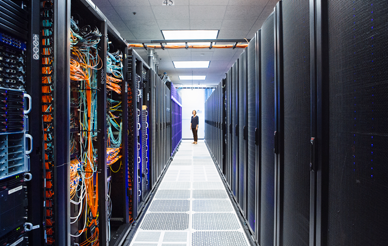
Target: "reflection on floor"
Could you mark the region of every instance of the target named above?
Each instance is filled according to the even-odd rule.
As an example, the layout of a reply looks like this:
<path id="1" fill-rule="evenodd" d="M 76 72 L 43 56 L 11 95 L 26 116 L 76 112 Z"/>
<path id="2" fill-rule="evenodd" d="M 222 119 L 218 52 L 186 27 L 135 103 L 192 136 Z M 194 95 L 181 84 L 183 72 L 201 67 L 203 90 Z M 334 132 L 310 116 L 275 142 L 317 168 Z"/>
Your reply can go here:
<path id="1" fill-rule="evenodd" d="M 247 239 L 245 234 L 209 153 L 203 141 L 198 142 L 196 146 L 186 140 L 181 145 L 162 182 L 132 241 L 131 246 L 186 246 L 190 245 L 195 246 L 248 246 Z"/>

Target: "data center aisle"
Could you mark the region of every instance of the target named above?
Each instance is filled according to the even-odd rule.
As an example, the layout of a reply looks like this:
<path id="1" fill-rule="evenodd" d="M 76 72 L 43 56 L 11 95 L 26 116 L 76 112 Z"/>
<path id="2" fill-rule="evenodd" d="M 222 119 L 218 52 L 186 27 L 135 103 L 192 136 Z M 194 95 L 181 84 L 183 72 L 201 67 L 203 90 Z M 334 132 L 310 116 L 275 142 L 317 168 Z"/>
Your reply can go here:
<path id="1" fill-rule="evenodd" d="M 191 142 L 183 141 L 158 189 L 152 202 L 147 211 L 130 246 L 186 246 L 190 245 L 195 246 L 249 246 L 248 241 L 238 218 L 217 170 L 203 141 L 199 141 L 197 145 L 193 145 Z"/>

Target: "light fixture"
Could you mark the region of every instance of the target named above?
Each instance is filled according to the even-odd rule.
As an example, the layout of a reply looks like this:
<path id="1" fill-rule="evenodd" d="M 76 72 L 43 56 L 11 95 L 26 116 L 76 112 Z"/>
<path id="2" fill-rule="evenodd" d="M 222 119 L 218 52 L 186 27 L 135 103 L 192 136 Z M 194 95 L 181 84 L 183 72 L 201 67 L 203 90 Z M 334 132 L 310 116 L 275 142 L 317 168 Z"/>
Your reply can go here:
<path id="1" fill-rule="evenodd" d="M 165 40 L 194 40 L 199 39 L 197 40 L 206 39 L 216 39 L 218 35 L 219 30 L 162 30 L 162 34 L 163 34 Z M 211 43 L 188 43 L 188 45 L 208 45 Z M 170 45 L 181 45 L 185 43 L 183 43 L 167 43 Z"/>
<path id="2" fill-rule="evenodd" d="M 210 61 L 173 61 L 174 67 L 177 68 L 209 68 Z"/>
<path id="3" fill-rule="evenodd" d="M 179 79 L 182 80 L 205 80 L 206 78 L 206 76 L 179 76 Z"/>

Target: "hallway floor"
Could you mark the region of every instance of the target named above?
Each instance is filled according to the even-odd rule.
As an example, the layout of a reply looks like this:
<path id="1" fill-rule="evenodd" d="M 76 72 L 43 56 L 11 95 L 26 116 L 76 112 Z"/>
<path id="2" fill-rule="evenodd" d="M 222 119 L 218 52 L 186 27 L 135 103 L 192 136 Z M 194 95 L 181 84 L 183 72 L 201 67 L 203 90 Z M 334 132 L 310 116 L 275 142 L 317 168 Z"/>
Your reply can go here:
<path id="1" fill-rule="evenodd" d="M 200 140 L 197 145 L 193 145 L 190 141 L 183 141 L 157 191 L 132 241 L 131 246 L 226 246 L 249 246 L 248 241 L 221 179 L 204 142 Z"/>

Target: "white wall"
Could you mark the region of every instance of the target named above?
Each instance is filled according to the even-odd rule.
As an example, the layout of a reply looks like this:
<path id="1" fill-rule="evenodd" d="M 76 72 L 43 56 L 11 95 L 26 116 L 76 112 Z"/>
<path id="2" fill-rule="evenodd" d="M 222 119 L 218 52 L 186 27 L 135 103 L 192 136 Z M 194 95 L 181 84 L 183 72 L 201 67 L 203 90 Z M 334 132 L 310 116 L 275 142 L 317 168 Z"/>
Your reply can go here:
<path id="1" fill-rule="evenodd" d="M 204 138 L 204 126 L 205 128 L 204 119 L 204 113 L 205 93 L 204 89 L 182 89 L 178 91 L 182 99 L 182 139 L 192 139 L 193 137 L 190 127 L 191 118 L 192 114 L 192 110 L 197 110 L 197 114 L 199 118 L 199 124 L 198 137 L 199 139 Z"/>

